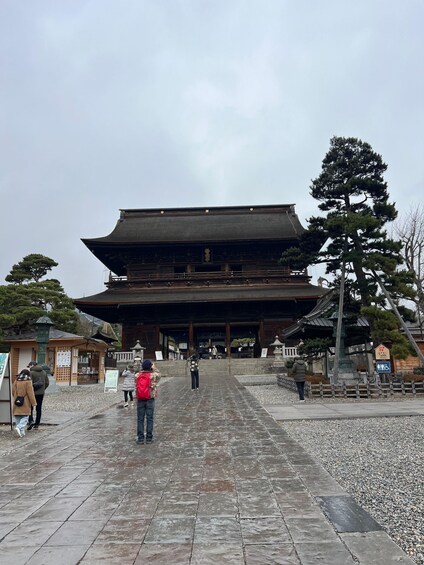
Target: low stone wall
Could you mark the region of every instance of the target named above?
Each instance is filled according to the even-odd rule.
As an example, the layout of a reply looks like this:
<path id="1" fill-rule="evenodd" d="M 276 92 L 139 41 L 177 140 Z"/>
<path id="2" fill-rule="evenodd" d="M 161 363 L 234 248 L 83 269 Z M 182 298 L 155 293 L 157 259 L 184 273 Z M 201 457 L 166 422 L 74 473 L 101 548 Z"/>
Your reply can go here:
<path id="1" fill-rule="evenodd" d="M 305 395 L 309 397 L 334 398 L 353 398 L 351 399 L 385 397 L 397 395 L 411 395 L 424 394 L 424 381 L 418 382 L 396 382 L 376 384 L 359 384 L 347 385 L 343 383 L 339 385 L 327 384 L 322 383 L 314 384 L 306 381 L 305 386 Z M 296 385 L 294 379 L 284 374 L 277 374 L 277 384 L 290 390 L 296 391 Z"/>
<path id="2" fill-rule="evenodd" d="M 293 378 L 292 377 L 288 377 L 287 373 L 282 373 L 277 375 L 277 384 L 280 386 L 296 392 L 297 390 L 295 382 Z M 309 383 L 305 382 L 305 392 L 307 392 Z"/>

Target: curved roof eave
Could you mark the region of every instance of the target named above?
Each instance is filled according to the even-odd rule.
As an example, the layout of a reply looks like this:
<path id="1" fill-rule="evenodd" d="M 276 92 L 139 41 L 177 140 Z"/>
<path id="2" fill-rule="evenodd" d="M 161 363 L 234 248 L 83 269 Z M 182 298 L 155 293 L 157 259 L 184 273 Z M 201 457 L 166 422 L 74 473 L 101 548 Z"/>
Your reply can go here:
<path id="1" fill-rule="evenodd" d="M 88 248 L 98 248 L 103 245 L 144 245 L 196 243 L 260 241 L 276 241 L 297 239 L 304 230 L 292 204 L 287 205 L 227 207 L 208 208 L 150 209 L 121 210 L 121 215 L 113 231 L 107 236 L 96 238 L 83 238 L 82 240 Z"/>

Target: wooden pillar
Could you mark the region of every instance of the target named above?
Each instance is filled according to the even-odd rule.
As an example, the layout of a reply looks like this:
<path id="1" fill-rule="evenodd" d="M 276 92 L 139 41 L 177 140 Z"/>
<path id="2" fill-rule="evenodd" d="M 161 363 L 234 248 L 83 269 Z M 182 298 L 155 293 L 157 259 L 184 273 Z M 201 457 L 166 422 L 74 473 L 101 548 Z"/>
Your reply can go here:
<path id="1" fill-rule="evenodd" d="M 259 324 L 259 335 L 260 347 L 263 348 L 269 344 L 265 344 L 264 323 L 264 320 L 262 319 L 260 319 Z"/>
<path id="2" fill-rule="evenodd" d="M 188 332 L 189 336 L 188 351 L 188 355 L 192 354 L 194 350 L 194 338 L 193 323 L 191 320 L 189 323 L 189 328 Z"/>
<path id="3" fill-rule="evenodd" d="M 231 357 L 231 330 L 230 323 L 228 322 L 226 322 L 225 329 L 226 336 L 225 340 L 226 344 L 227 354 L 228 357 Z"/>

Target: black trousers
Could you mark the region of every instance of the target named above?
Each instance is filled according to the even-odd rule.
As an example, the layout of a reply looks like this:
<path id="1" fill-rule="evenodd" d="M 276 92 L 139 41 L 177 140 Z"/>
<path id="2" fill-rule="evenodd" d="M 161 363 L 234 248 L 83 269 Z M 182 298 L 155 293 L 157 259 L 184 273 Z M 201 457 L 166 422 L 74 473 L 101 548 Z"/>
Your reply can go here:
<path id="1" fill-rule="evenodd" d="M 133 391 L 128 391 L 124 390 L 124 401 L 127 402 L 128 402 L 128 395 L 130 400 L 132 403 L 133 401 Z"/>
<path id="2" fill-rule="evenodd" d="M 42 412 L 42 406 L 44 398 L 44 394 L 40 395 L 35 395 L 36 401 L 37 403 L 35 409 L 36 407 L 36 414 L 35 425 L 37 426 L 40 424 Z M 29 424 L 30 424 L 34 422 L 33 415 L 33 408 L 29 417 Z"/>
<path id="3" fill-rule="evenodd" d="M 303 382 L 296 382 L 296 385 L 299 396 L 299 400 L 304 400 L 304 393 L 305 381 L 301 381 Z"/>
<path id="4" fill-rule="evenodd" d="M 191 371 L 191 386 L 192 390 L 200 388 L 199 387 L 199 371 L 197 370 L 193 370 L 195 371 Z"/>

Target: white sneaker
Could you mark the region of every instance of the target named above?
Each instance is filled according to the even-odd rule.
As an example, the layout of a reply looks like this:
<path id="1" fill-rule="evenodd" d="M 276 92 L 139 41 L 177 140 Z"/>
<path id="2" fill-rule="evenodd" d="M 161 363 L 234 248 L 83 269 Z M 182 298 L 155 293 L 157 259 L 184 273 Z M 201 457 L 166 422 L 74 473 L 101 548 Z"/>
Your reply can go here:
<path id="1" fill-rule="evenodd" d="M 124 408 L 128 408 L 128 403 L 125 403 L 124 406 Z"/>

